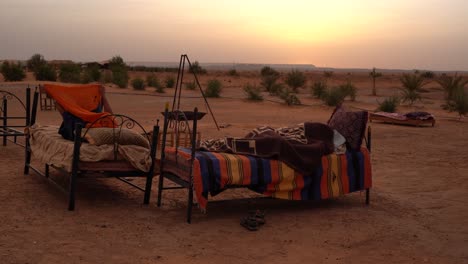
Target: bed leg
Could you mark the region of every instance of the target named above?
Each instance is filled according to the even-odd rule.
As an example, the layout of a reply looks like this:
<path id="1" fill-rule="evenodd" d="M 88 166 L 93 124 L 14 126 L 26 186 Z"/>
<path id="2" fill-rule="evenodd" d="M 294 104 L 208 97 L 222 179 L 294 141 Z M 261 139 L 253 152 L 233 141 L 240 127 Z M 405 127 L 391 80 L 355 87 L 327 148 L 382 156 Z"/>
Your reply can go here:
<path id="1" fill-rule="evenodd" d="M 368 187 L 366 190 L 366 205 L 369 205 L 370 201 L 370 190 Z"/>
<path id="2" fill-rule="evenodd" d="M 189 187 L 188 203 L 187 214 L 187 223 L 191 223 L 192 208 L 193 204 L 193 188 L 191 187 Z"/>
<path id="3" fill-rule="evenodd" d="M 27 175 L 29 174 L 29 168 L 31 159 L 31 155 L 29 139 L 29 135 L 26 135 L 25 150 L 25 161 L 24 170 L 24 174 Z"/>
<path id="4" fill-rule="evenodd" d="M 2 105 L 3 119 L 3 127 L 4 133 L 7 133 L 8 133 L 7 126 L 8 128 L 7 122 L 8 118 L 7 105 L 7 99 L 4 98 L 3 101 Z M 3 146 L 6 146 L 7 144 L 7 136 L 4 134 L 3 137 Z"/>
<path id="5" fill-rule="evenodd" d="M 159 176 L 158 188 L 158 192 L 157 205 L 159 208 L 161 205 L 162 195 L 163 187 L 163 183 L 164 177 L 161 172 Z"/>
<path id="6" fill-rule="evenodd" d="M 69 211 L 73 211 L 75 207 L 75 198 L 76 180 L 77 173 L 74 169 L 74 171 L 72 171 L 70 179 L 69 194 L 69 204 L 68 209 Z"/>
<path id="7" fill-rule="evenodd" d="M 50 167 L 49 164 L 46 163 L 45 166 L 45 177 L 48 178 L 49 178 Z"/>

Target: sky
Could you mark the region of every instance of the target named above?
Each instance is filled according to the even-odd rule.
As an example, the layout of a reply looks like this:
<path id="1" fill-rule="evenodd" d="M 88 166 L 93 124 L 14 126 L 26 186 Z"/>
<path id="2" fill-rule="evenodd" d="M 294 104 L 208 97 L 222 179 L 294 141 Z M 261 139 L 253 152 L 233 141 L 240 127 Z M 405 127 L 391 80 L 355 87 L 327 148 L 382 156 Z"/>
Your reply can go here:
<path id="1" fill-rule="evenodd" d="M 464 0 L 244 0 L 227 1 L 223 0 L 9 0 L 0 0 L 0 59 L 27 59 L 38 52 L 48 59 L 70 59 L 76 61 L 101 61 L 119 54 L 126 61 L 177 62 L 181 54 L 188 54 L 192 61 L 204 63 L 312 64 L 319 67 L 352 68 L 421 69 L 434 70 L 468 70 L 468 1 Z"/>

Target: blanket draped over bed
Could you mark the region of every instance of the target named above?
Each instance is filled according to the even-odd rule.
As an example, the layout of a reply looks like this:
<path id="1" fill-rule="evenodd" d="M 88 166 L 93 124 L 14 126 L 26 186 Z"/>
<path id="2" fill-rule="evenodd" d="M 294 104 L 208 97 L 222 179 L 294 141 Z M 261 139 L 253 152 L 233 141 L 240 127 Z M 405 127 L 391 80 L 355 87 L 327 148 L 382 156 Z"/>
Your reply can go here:
<path id="1" fill-rule="evenodd" d="M 195 195 L 201 209 L 206 210 L 208 199 L 208 194 L 215 195 L 221 192 L 229 186 L 243 186 L 262 194 L 278 198 L 294 200 L 317 200 L 335 197 L 348 193 L 369 188 L 372 184 L 370 157 L 367 148 L 362 148 L 360 152 L 349 151 L 342 155 L 333 154 L 322 156 L 318 165 L 313 167 L 311 173 L 304 174 L 292 168 L 282 161 L 262 158 L 254 156 L 215 152 L 197 151 L 193 166 L 193 179 Z M 185 148 L 176 149 L 168 146 L 165 151 L 165 157 L 164 170 L 173 173 L 190 182 L 190 150 Z"/>

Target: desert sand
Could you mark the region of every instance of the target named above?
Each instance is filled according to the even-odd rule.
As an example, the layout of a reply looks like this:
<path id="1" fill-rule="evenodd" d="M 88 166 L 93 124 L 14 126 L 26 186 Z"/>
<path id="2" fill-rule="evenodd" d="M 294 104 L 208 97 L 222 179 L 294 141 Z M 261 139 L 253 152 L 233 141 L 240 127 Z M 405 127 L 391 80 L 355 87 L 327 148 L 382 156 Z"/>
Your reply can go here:
<path id="1" fill-rule="evenodd" d="M 259 199 L 258 195 L 246 189 L 226 191 L 210 199 L 206 215 L 195 209 L 192 224 L 185 223 L 186 190 L 165 191 L 162 208 L 156 207 L 157 177 L 155 177 L 151 203 L 147 206 L 142 204 L 144 194 L 114 179 L 83 179 L 77 183 L 77 208 L 74 212 L 67 211 L 67 197 L 57 188 L 36 174 L 23 175 L 24 149 L 11 143 L 0 148 L 0 263 L 293 263 L 468 263 L 468 120 L 442 110 L 443 92 L 436 82 L 432 82 L 425 86 L 424 98 L 411 106 L 399 106 L 399 112 L 428 111 L 435 115 L 437 120 L 435 127 L 413 127 L 371 123 L 373 135 L 372 157 L 373 185 L 370 205 L 366 206 L 364 193 L 353 193 L 340 198 L 315 202 L 299 202 L 270 199 Z M 208 100 L 218 123 L 227 127 L 217 131 L 211 116 L 207 116 L 199 123 L 203 138 L 214 138 L 226 136 L 242 136 L 251 129 L 263 124 L 276 127 L 292 125 L 306 121 L 326 122 L 334 110 L 311 96 L 308 89 L 301 89 L 299 97 L 304 105 L 288 107 L 279 100 L 266 94 L 264 102 L 249 102 L 241 89 L 245 83 L 260 84 L 259 74 L 252 72 L 242 72 L 240 77 L 232 77 L 220 71 L 201 76 L 202 85 L 209 79 L 218 78 L 223 84 L 222 98 Z M 172 103 L 173 89 L 166 89 L 166 94 L 155 93 L 152 87 L 138 93 L 131 88 L 121 89 L 107 85 L 108 97 L 115 113 L 122 113 L 133 117 L 149 129 L 160 118 L 166 102 Z M 347 107 L 373 111 L 384 97 L 398 93 L 399 73 L 387 74 L 377 80 L 378 96 L 371 96 L 371 80 L 366 73 L 336 73 L 329 83 L 338 85 L 349 79 L 359 88 L 356 102 L 345 101 Z M 255 232 L 248 231 L 238 224 L 251 208 L 266 211 L 266 224 Z M 206 111 L 200 92 L 184 90 L 180 109 L 189 110 L 196 106 Z M 24 87 L 38 84 L 28 75 L 29 81 L 18 83 L 0 83 L 0 89 L 7 89 L 24 98 Z M 37 123 L 59 125 L 61 118 L 56 111 L 38 111 Z M 322 72 L 309 72 L 308 85 L 322 77 Z M 168 73 L 159 73 L 160 80 Z M 135 76 L 145 73 L 131 73 Z"/>

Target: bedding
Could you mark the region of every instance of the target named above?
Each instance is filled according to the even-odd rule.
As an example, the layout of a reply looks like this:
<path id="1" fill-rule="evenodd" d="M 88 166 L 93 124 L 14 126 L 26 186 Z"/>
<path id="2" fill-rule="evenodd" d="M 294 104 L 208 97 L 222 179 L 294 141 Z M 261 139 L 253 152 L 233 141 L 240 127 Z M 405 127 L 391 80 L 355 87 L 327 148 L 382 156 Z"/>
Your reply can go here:
<path id="1" fill-rule="evenodd" d="M 377 112 L 373 112 L 375 113 L 370 113 L 370 121 L 381 121 L 387 123 L 418 126 L 425 124 L 429 124 L 433 126 L 435 125 L 435 118 L 432 114 L 425 112 L 411 112 L 403 114 L 401 113 Z"/>
<path id="2" fill-rule="evenodd" d="M 303 174 L 292 168 L 285 163 L 278 160 L 268 159 L 246 155 L 201 151 L 196 152 L 193 168 L 193 179 L 195 196 L 201 209 L 206 210 L 208 199 L 208 194 L 215 195 L 229 187 L 238 186 L 248 187 L 252 190 L 265 195 L 277 198 L 293 200 L 317 200 L 335 197 L 351 192 L 368 189 L 372 184 L 371 166 L 369 153 L 366 148 L 362 148 L 359 152 L 349 151 L 341 155 L 333 153 L 328 155 L 322 156 L 319 166 L 314 167 L 310 174 Z M 191 154 L 190 149 L 167 147 L 165 150 L 164 171 L 173 174 L 190 183 L 190 160 Z"/>
<path id="3" fill-rule="evenodd" d="M 59 126 L 45 126 L 35 125 L 29 128 L 30 138 L 30 145 L 33 155 L 43 163 L 63 168 L 68 172 L 72 171 L 72 163 L 74 142 L 64 139 L 58 132 Z M 90 162 L 111 161 L 118 160 L 127 162 L 136 169 L 145 172 L 149 171 L 151 164 L 150 149 L 145 147 L 134 145 L 119 145 L 117 157 L 115 157 L 114 149 L 114 145 L 105 144 L 99 146 L 86 143 L 82 143 L 80 150 L 80 161 L 88 163 Z"/>

